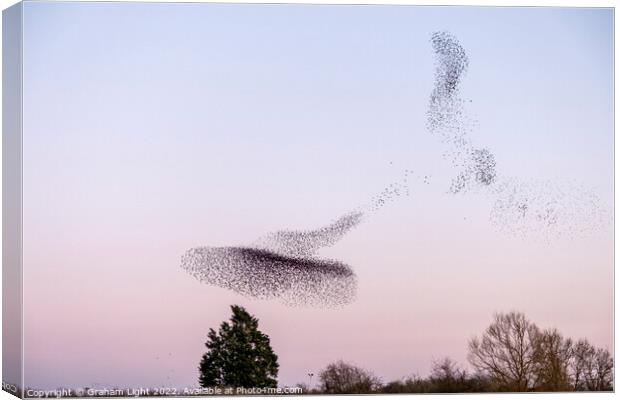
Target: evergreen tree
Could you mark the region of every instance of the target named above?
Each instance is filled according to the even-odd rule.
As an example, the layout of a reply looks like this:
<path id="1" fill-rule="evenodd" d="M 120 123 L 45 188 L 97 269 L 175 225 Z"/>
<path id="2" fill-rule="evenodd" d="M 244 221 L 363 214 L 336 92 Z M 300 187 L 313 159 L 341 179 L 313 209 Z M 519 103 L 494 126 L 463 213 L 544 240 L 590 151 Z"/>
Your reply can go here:
<path id="1" fill-rule="evenodd" d="M 268 336 L 258 330 L 258 320 L 247 312 L 243 307 L 234 305 L 230 307 L 233 313 L 230 322 L 226 321 L 222 323 L 217 333 L 211 328 L 208 334 L 208 339 L 205 344 L 208 350 L 203 356 L 199 367 L 200 375 L 199 382 L 202 387 L 222 386 L 251 388 L 256 387 L 277 387 L 278 364 L 277 357 L 270 345 L 270 340 Z"/>

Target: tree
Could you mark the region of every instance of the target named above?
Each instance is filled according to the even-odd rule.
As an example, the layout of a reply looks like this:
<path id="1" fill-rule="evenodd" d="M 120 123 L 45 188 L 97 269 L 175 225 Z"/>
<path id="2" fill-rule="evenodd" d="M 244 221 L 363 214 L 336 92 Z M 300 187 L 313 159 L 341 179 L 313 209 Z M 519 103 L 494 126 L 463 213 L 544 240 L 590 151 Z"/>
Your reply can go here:
<path id="1" fill-rule="evenodd" d="M 575 391 L 609 391 L 613 390 L 613 359 L 607 349 L 596 348 L 585 339 L 581 339 L 574 345 L 572 361 L 570 365 L 571 377 Z"/>
<path id="2" fill-rule="evenodd" d="M 534 358 L 535 390 L 540 391 L 568 391 L 572 389 L 569 368 L 571 363 L 573 351 L 572 339 L 565 339 L 556 329 L 544 331 L 538 335 L 535 345 Z"/>
<path id="3" fill-rule="evenodd" d="M 319 374 L 319 378 L 322 392 L 328 394 L 357 394 L 372 393 L 378 390 L 381 386 L 381 382 L 374 374 L 359 367 L 341 361 L 330 364 L 323 370 Z"/>
<path id="4" fill-rule="evenodd" d="M 585 338 L 575 342 L 568 338 L 564 338 L 556 329 L 541 331 L 521 313 L 512 312 L 508 314 L 496 314 L 493 322 L 485 331 L 480 339 L 474 338 L 470 341 L 468 359 L 482 377 L 490 378 L 491 390 L 528 391 L 613 391 L 613 359 L 608 350 L 594 347 Z"/>
<path id="5" fill-rule="evenodd" d="M 249 388 L 258 387 L 277 387 L 278 364 L 277 356 L 272 350 L 269 337 L 258 330 L 258 320 L 247 312 L 243 307 L 233 305 L 230 323 L 226 321 L 222 323 L 218 333 L 210 329 L 208 335 L 208 339 L 205 344 L 208 350 L 202 357 L 199 368 L 200 375 L 199 382 L 202 387 L 224 386 Z"/>
<path id="6" fill-rule="evenodd" d="M 526 391 L 532 389 L 535 382 L 535 357 L 536 341 L 540 333 L 538 328 L 521 313 L 511 312 L 507 314 L 495 314 L 493 322 L 485 331 L 480 339 L 474 337 L 469 343 L 469 353 L 468 358 L 470 362 L 479 372 L 488 376 L 497 386 L 499 390 L 518 391 Z"/>
<path id="7" fill-rule="evenodd" d="M 431 385 L 428 380 L 416 375 L 411 376 L 402 380 L 397 380 L 391 381 L 382 387 L 382 393 L 432 393 L 432 389 Z"/>
<path id="8" fill-rule="evenodd" d="M 454 393 L 466 391 L 467 375 L 466 371 L 458 367 L 456 363 L 447 357 L 438 362 L 433 362 L 431 373 L 429 379 L 433 393 Z"/>

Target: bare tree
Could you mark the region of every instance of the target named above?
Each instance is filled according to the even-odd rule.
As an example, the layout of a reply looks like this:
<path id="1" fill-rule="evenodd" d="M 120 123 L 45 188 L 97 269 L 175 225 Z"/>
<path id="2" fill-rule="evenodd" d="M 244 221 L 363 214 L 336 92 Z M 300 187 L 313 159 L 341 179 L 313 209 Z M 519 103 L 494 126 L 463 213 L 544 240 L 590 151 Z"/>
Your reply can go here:
<path id="1" fill-rule="evenodd" d="M 444 357 L 444 358 L 438 361 L 432 361 L 431 373 L 430 377 L 437 379 L 452 379 L 457 380 L 462 378 L 466 376 L 466 371 L 460 368 L 457 363 L 448 357 Z"/>
<path id="2" fill-rule="evenodd" d="M 595 347 L 585 339 L 581 339 L 575 345 L 573 349 L 573 355 L 570 367 L 574 389 L 578 391 L 609 391 L 613 390 L 613 359 L 608 350 Z"/>
<path id="3" fill-rule="evenodd" d="M 381 381 L 374 374 L 359 367 L 338 360 L 338 362 L 330 364 L 320 372 L 319 376 L 322 392 L 328 394 L 355 394 L 372 393 L 381 388 Z"/>
<path id="4" fill-rule="evenodd" d="M 535 390 L 540 391 L 568 391 L 572 389 L 569 368 L 571 363 L 573 351 L 573 344 L 571 339 L 566 339 L 555 329 L 551 330 L 546 330 L 539 334 L 535 343 L 534 362 L 535 384 Z"/>
<path id="5" fill-rule="evenodd" d="M 535 361 L 536 341 L 540 335 L 538 327 L 528 320 L 523 313 L 511 312 L 507 314 L 495 314 L 493 323 L 486 329 L 480 339 L 476 337 L 469 341 L 469 352 L 468 359 L 478 372 L 486 375 L 493 380 L 500 390 L 519 391 L 526 391 L 532 389 L 535 383 Z"/>
<path id="6" fill-rule="evenodd" d="M 432 386 L 432 391 L 439 393 L 453 393 L 466 391 L 467 377 L 466 371 L 460 368 L 454 361 L 447 357 L 439 361 L 433 362 L 429 382 Z"/>

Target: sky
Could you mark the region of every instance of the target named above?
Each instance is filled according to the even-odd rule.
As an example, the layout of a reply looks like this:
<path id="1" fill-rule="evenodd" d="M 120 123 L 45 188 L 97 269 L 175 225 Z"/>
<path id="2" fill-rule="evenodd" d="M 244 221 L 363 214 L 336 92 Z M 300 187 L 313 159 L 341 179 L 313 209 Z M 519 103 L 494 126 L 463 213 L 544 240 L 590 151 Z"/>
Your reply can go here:
<path id="1" fill-rule="evenodd" d="M 502 174 L 526 180 L 579 181 L 611 208 L 613 196 L 613 12 L 609 9 L 123 3 L 24 3 L 23 166 L 24 369 L 26 386 L 35 388 L 86 387 L 195 386 L 207 331 L 230 317 L 230 304 L 241 304 L 257 317 L 280 360 L 280 384 L 308 383 L 308 375 L 341 358 L 371 370 L 386 381 L 429 371 L 432 361 L 448 356 L 467 367 L 467 341 L 487 328 L 494 312 L 521 311 L 543 328 L 554 327 L 572 338 L 586 337 L 595 345 L 613 350 L 613 238 L 611 224 L 578 237 L 557 237 L 550 241 L 504 234 L 489 222 L 489 197 L 446 194 L 454 170 L 442 159 L 443 144 L 426 129 L 426 114 L 434 77 L 434 56 L 429 39 L 434 31 L 450 31 L 466 49 L 470 62 L 460 90 L 469 112 L 478 121 L 471 140 L 492 150 Z M 412 195 L 384 207 L 322 255 L 351 264 L 358 277 L 357 301 L 337 309 L 288 307 L 275 301 L 253 300 L 199 282 L 180 268 L 180 256 L 190 247 L 244 245 L 275 229 L 314 229 L 365 203 L 408 168 L 431 177 L 431 184 L 412 187 Z"/>

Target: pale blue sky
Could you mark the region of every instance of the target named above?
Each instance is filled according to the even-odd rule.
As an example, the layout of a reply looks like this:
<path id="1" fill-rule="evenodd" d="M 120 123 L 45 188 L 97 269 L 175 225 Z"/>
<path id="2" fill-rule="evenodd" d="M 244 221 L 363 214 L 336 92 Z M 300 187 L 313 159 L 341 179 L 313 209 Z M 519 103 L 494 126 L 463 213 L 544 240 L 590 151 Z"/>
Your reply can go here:
<path id="1" fill-rule="evenodd" d="M 24 10 L 24 229 L 26 385 L 40 387 L 91 385 L 95 382 L 122 385 L 160 385 L 173 366 L 172 385 L 193 384 L 207 329 L 227 317 L 230 302 L 240 302 L 260 318 L 281 357 L 281 382 L 289 385 L 306 379 L 306 373 L 340 357 L 361 364 L 389 380 L 415 372 L 425 373 L 433 357 L 451 356 L 464 363 L 467 338 L 485 328 L 493 311 L 523 310 L 540 324 L 611 347 L 612 342 L 612 238 L 610 229 L 578 242 L 539 247 L 499 236 L 487 221 L 488 207 L 474 198 L 455 198 L 444 195 L 451 176 L 440 156 L 443 147 L 425 128 L 426 111 L 433 81 L 432 31 L 446 30 L 457 36 L 469 55 L 470 66 L 461 91 L 480 127 L 471 134 L 473 143 L 493 150 L 501 173 L 525 179 L 578 179 L 611 204 L 613 183 L 613 12 L 609 9 L 107 3 L 26 3 Z M 201 285 L 179 268 L 180 255 L 190 246 L 247 244 L 269 230 L 317 227 L 363 203 L 399 176 L 403 168 L 435 173 L 437 186 L 387 208 L 328 253 L 356 267 L 360 281 L 359 302 L 339 311 L 302 310 L 242 299 L 222 290 Z M 163 367 L 149 361 L 170 351 L 176 356 Z M 303 324 L 305 332 L 290 336 L 291 324 Z M 375 332 L 377 326 L 395 330 L 393 335 Z M 374 348 L 378 335 L 391 344 Z"/>

